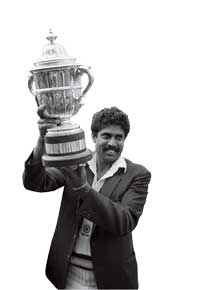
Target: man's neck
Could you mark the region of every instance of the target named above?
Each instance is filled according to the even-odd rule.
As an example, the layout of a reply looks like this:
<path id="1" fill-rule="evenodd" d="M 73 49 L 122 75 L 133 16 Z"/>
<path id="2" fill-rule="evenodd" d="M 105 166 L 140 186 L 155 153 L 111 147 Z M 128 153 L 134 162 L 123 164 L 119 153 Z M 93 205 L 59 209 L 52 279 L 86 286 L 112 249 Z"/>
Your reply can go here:
<path id="1" fill-rule="evenodd" d="M 97 156 L 96 163 L 97 173 L 97 177 L 98 181 L 102 176 L 104 176 L 107 171 L 109 170 L 112 165 L 112 163 L 108 163 L 100 160 L 99 159 Z"/>

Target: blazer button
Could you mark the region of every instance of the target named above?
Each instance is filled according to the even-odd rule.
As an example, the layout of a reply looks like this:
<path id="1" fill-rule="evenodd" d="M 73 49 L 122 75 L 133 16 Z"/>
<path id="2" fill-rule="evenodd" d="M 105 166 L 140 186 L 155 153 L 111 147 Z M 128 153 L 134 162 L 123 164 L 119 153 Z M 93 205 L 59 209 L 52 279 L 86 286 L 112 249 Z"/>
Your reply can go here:
<path id="1" fill-rule="evenodd" d="M 67 259 L 70 259 L 70 255 L 68 253 L 67 255 Z"/>

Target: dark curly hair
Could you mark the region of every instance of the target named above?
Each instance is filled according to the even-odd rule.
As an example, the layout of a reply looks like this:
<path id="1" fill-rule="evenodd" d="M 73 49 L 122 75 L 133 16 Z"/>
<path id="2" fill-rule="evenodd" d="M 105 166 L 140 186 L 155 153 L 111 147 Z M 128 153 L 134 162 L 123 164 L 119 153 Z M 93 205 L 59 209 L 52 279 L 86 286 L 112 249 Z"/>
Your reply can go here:
<path id="1" fill-rule="evenodd" d="M 104 128 L 111 125 L 120 125 L 123 130 L 125 134 L 125 136 L 126 138 L 130 130 L 130 123 L 128 117 L 128 115 L 116 107 L 112 107 L 110 108 L 105 108 L 100 111 L 95 113 L 93 116 L 91 126 L 92 135 L 97 137 L 97 133 Z"/>

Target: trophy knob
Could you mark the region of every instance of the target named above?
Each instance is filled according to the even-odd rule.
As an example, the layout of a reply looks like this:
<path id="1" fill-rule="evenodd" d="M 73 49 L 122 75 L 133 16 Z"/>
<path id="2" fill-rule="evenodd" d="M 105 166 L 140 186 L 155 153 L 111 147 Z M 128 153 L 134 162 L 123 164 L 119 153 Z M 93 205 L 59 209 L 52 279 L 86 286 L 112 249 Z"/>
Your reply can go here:
<path id="1" fill-rule="evenodd" d="M 51 29 L 50 30 L 48 36 L 45 38 L 50 41 L 51 44 L 53 44 L 53 43 L 57 38 L 57 36 L 53 33 Z"/>

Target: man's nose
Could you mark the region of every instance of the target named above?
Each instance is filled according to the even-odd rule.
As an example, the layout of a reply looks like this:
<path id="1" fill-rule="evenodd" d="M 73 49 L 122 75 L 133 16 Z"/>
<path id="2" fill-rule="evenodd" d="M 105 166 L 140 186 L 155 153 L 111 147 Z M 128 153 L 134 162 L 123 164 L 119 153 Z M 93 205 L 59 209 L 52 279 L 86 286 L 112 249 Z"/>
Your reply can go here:
<path id="1" fill-rule="evenodd" d="M 115 138 L 110 138 L 108 141 L 108 145 L 112 146 L 116 146 L 116 142 Z"/>

